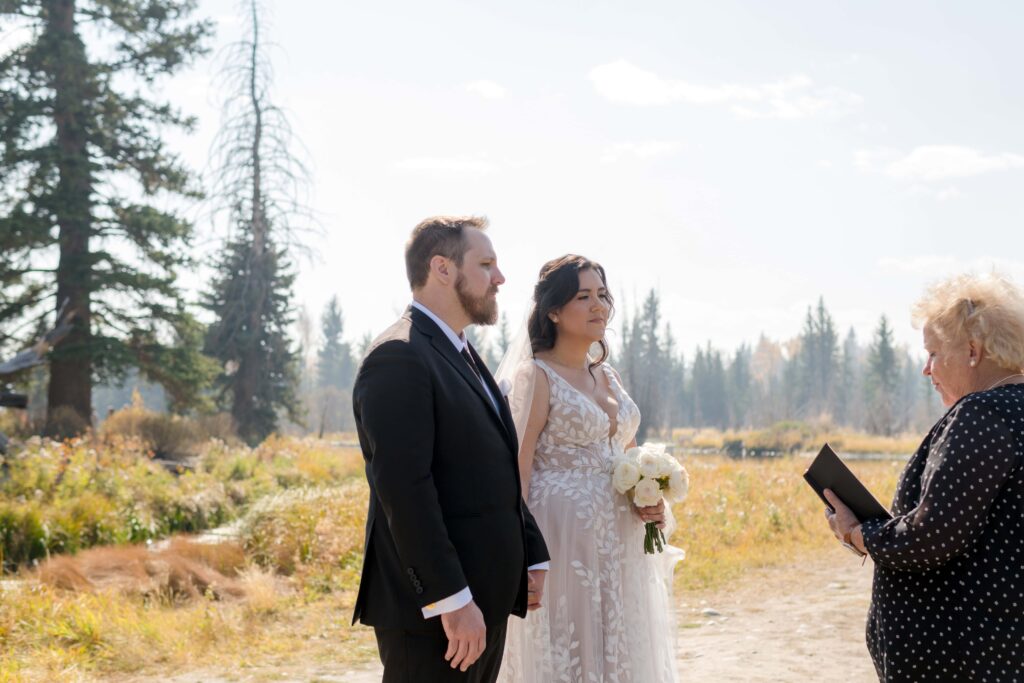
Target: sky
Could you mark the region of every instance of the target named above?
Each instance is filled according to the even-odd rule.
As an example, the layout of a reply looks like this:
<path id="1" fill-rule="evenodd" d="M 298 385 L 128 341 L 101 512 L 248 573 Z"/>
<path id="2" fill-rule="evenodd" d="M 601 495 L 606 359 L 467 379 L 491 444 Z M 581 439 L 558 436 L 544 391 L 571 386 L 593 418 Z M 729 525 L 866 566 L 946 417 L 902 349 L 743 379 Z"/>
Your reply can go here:
<path id="1" fill-rule="evenodd" d="M 998 268 L 1024 285 L 1024 81 L 1023 6 L 1012 2 L 736 2 L 549 2 L 461 2 L 452 0 L 338 3 L 294 0 L 266 3 L 275 75 L 272 99 L 286 111 L 312 175 L 308 204 L 318 217 L 320 235 L 307 240 L 315 257 L 298 259 L 295 301 L 315 315 L 337 294 L 350 340 L 389 326 L 410 301 L 401 252 L 411 228 L 433 214 L 485 214 L 506 282 L 498 296 L 502 308 L 517 327 L 542 262 L 571 251 L 603 263 L 620 310 L 630 314 L 650 288 L 659 289 L 665 318 L 684 351 L 707 341 L 726 350 L 765 335 L 784 340 L 798 334 L 807 308 L 821 296 L 843 332 L 852 327 L 865 343 L 882 313 L 890 317 L 898 341 L 919 349 L 919 334 L 910 324 L 909 308 L 930 281 L 959 271 Z M 194 134 L 166 136 L 194 168 L 204 169 L 221 115 L 214 56 L 160 85 L 161 94 L 200 119 Z M 234 0 L 199 0 L 198 15 L 217 21 L 216 49 L 238 38 L 243 16 Z"/>

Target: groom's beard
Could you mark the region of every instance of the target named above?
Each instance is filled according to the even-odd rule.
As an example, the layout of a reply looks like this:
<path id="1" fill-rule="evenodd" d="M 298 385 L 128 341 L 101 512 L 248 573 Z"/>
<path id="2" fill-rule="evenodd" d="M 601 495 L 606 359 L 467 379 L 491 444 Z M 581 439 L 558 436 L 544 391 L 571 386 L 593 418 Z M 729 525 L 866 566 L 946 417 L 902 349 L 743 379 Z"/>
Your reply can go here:
<path id="1" fill-rule="evenodd" d="M 497 287 L 491 287 L 484 296 L 478 297 L 474 296 L 466 290 L 464 277 L 460 272 L 456 280 L 455 289 L 460 303 L 473 324 L 486 325 L 492 325 L 496 323 L 498 316 L 497 302 L 493 297 L 497 292 Z"/>

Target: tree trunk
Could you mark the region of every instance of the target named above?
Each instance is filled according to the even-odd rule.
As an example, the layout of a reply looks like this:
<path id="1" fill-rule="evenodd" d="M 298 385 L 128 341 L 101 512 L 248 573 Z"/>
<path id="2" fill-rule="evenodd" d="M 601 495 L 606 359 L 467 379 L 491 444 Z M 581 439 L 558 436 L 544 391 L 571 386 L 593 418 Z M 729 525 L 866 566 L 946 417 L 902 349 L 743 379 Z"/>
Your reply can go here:
<path id="1" fill-rule="evenodd" d="M 249 224 L 252 231 L 247 271 L 249 279 L 246 298 L 248 343 L 243 351 L 233 393 L 232 413 L 241 436 L 249 443 L 255 445 L 260 429 L 257 403 L 264 392 L 259 391 L 262 383 L 267 381 L 267 350 L 261 347 L 270 283 L 268 268 L 270 256 L 267 252 L 267 227 L 262 186 L 262 155 L 263 109 L 257 80 L 259 49 L 259 21 L 256 7 L 254 2 L 250 8 L 253 34 L 249 68 L 250 72 L 249 93 L 254 119 L 250 161 L 252 168 L 252 203 Z"/>
<path id="2" fill-rule="evenodd" d="M 89 84 L 84 44 L 75 29 L 75 0 L 49 0 L 46 4 L 46 40 L 53 44 L 51 76 L 56 99 L 53 117 L 56 128 L 59 174 L 56 213 L 59 230 L 59 260 L 57 270 L 57 310 L 66 299 L 75 313 L 73 328 L 51 362 L 48 395 L 48 431 L 64 436 L 68 430 L 77 431 L 91 420 L 92 354 L 91 317 L 91 270 L 90 249 L 92 181 L 85 123 Z M 69 423 L 68 407 L 84 422 L 83 426 Z"/>

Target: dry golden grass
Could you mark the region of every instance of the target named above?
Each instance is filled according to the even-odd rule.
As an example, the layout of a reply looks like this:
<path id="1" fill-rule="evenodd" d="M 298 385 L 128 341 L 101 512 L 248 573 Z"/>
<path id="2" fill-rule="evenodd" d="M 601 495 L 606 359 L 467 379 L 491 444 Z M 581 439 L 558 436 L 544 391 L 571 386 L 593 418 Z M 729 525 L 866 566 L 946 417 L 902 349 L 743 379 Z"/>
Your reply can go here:
<path id="1" fill-rule="evenodd" d="M 249 553 L 244 567 L 238 564 L 239 545 L 205 546 L 177 538 L 156 554 L 140 547 L 100 548 L 46 562 L 38 575 L 26 575 L 17 590 L 0 593 L 0 681 L 103 680 L 126 673 L 155 674 L 185 668 L 234 669 L 246 663 L 297 657 L 340 665 L 368 660 L 376 651 L 370 629 L 349 625 L 361 563 L 362 530 L 368 492 L 365 482 L 353 481 L 338 487 L 300 491 L 275 497 L 252 512 L 243 525 L 243 541 L 248 545 L 256 541 L 281 552 Z M 218 565 L 228 577 L 213 570 Z"/>
<path id="2" fill-rule="evenodd" d="M 683 460 L 690 476 L 690 494 L 687 500 L 673 508 L 679 526 L 671 542 L 686 550 L 687 557 L 676 569 L 676 587 L 686 591 L 701 591 L 718 587 L 738 577 L 749 569 L 791 563 L 834 543 L 822 513 L 823 505 L 801 477 L 810 460 L 798 457 L 735 460 L 721 456 L 696 456 Z M 887 508 L 904 465 L 903 461 L 851 461 L 848 465 Z"/>
<path id="3" fill-rule="evenodd" d="M 189 600 L 173 600 L 161 594 L 98 589 L 70 592 L 27 580 L 14 591 L 0 591 L 0 681 L 113 680 L 130 674 L 151 676 L 191 669 L 232 671 L 243 665 L 301 661 L 341 666 L 365 662 L 376 657 L 372 630 L 349 624 L 358 580 L 368 488 L 360 477 L 324 488 L 302 488 L 271 496 L 251 510 L 242 526 L 246 565 L 240 569 L 237 554 L 197 549 L 181 541 L 171 545 L 182 558 L 217 568 L 240 588 L 241 598 L 217 600 L 214 591 L 197 591 Z M 689 499 L 673 508 L 679 524 L 673 543 L 687 550 L 687 558 L 676 570 L 676 589 L 691 595 L 723 586 L 754 568 L 789 565 L 835 544 L 822 516 L 822 504 L 801 479 L 809 460 L 801 457 L 735 460 L 720 456 L 695 456 L 684 459 L 691 481 Z M 890 500 L 902 462 L 868 461 L 851 463 L 851 467 L 885 505 Z M 352 458 L 335 465 L 326 462 L 313 441 L 278 443 L 292 461 L 307 459 L 311 470 L 356 472 Z M 266 449 L 264 457 L 286 457 Z"/>
<path id="4" fill-rule="evenodd" d="M 375 650 L 370 629 L 349 626 L 358 576 L 367 493 L 360 450 L 314 439 L 274 438 L 252 451 L 215 441 L 202 446 L 201 480 L 244 510 L 249 501 L 262 497 L 262 504 L 247 512 L 241 542 L 209 545 L 174 537 L 156 553 L 139 546 L 96 547 L 72 557 L 55 555 L 37 572 L 24 571 L 0 593 L 0 681 L 113 680 L 128 674 L 154 675 L 191 668 L 235 669 L 246 663 L 297 657 L 336 664 L 366 660 Z M 47 467 L 50 459 L 23 460 L 26 472 Z M 106 462 L 123 456 L 111 448 L 89 456 Z M 280 552 L 244 552 L 257 541 Z M 152 487 L 165 474 L 159 470 L 145 470 Z M 89 481 L 84 478 L 75 495 L 93 495 Z M 278 495 L 290 486 L 297 487 L 292 495 Z M 80 479 L 64 476 L 65 483 Z M 196 497 L 205 492 L 194 486 Z"/>
<path id="5" fill-rule="evenodd" d="M 215 545 L 191 542 L 179 536 L 164 548 L 152 552 L 144 546 L 97 547 L 72 556 L 56 556 L 43 562 L 33 574 L 41 583 L 67 591 L 110 591 L 130 596 L 135 595 L 145 598 L 162 598 L 170 601 L 193 600 L 203 596 L 219 599 L 244 597 L 245 591 L 234 578 L 247 564 L 240 544 L 229 542 Z"/>
<path id="6" fill-rule="evenodd" d="M 27 586 L 0 596 L 0 681 L 55 681 L 74 680 L 107 681 L 128 673 L 158 675 L 192 668 L 236 670 L 244 664 L 299 657 L 312 661 L 329 661 L 339 665 L 366 660 L 374 653 L 372 631 L 347 626 L 355 594 L 346 591 L 310 599 L 299 591 L 283 591 L 264 576 L 245 581 L 255 593 L 251 601 L 221 602 L 204 599 L 181 604 L 146 601 L 108 592 L 71 594 L 43 585 Z"/>
<path id="7" fill-rule="evenodd" d="M 671 441 L 686 449 L 722 451 L 731 442 L 741 442 L 746 449 L 757 448 L 788 453 L 816 452 L 825 441 L 829 442 L 838 452 L 856 454 L 881 454 L 905 456 L 915 451 L 923 435 L 916 433 L 908 433 L 891 436 L 874 435 L 842 429 L 837 429 L 826 423 L 818 424 L 798 422 L 783 422 L 764 429 L 742 430 L 722 430 L 711 428 L 679 428 L 672 430 Z"/>

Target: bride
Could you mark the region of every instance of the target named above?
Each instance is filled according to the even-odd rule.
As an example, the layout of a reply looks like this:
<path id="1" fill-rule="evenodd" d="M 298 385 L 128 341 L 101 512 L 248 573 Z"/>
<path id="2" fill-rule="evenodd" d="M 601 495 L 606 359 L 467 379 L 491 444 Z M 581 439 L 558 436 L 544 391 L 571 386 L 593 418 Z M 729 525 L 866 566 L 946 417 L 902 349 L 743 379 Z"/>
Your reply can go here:
<path id="1" fill-rule="evenodd" d="M 672 568 L 683 552 L 669 546 L 663 556 L 643 554 L 644 521 L 665 525 L 665 504 L 639 509 L 612 487 L 612 460 L 634 444 L 640 412 L 621 384 L 620 375 L 605 362 L 609 351 L 604 336 L 613 305 L 603 267 L 578 255 L 567 255 L 544 264 L 534 291 L 534 303 L 525 331 L 510 347 L 498 371 L 498 379 L 511 388 L 510 401 L 520 441 L 519 463 L 525 498 L 547 542 L 552 558 L 541 605 L 524 620 L 510 619 L 500 680 L 507 683 L 598 682 L 668 683 L 676 680 L 674 617 L 669 593 Z M 596 358 L 589 354 L 594 346 L 601 348 Z"/>

